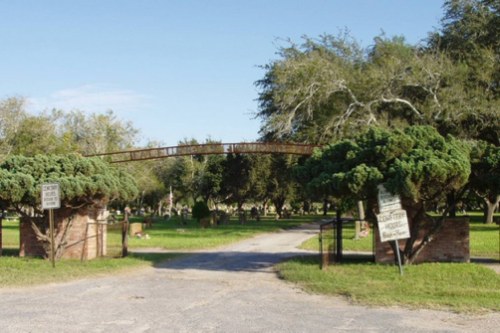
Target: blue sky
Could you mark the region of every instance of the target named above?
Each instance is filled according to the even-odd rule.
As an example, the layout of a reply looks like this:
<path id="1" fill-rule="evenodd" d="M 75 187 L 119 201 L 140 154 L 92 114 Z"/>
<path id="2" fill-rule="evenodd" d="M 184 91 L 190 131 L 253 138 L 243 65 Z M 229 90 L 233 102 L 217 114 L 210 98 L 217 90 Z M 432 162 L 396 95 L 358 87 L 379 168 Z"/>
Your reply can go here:
<path id="1" fill-rule="evenodd" d="M 141 145 L 151 139 L 170 146 L 187 137 L 203 141 L 208 137 L 225 142 L 253 141 L 257 138 L 260 121 L 252 118 L 258 107 L 256 101 L 259 92 L 253 84 L 265 74 L 259 67 L 277 58 L 276 51 L 281 39 L 289 38 L 298 42 L 303 35 L 315 37 L 326 33 L 335 35 L 345 28 L 365 47 L 383 30 L 387 36 L 402 35 L 412 44 L 418 43 L 437 27 L 443 14 L 442 1 L 436 0 L 204 0 L 98 0 L 45 1 L 35 0 L 0 0 L 0 39 L 2 50 L 0 54 L 0 98 L 19 96 L 27 98 L 29 110 L 34 113 L 55 108 L 67 110 L 78 109 L 87 112 L 104 112 L 110 109 L 122 120 L 131 121 L 140 132 Z"/>

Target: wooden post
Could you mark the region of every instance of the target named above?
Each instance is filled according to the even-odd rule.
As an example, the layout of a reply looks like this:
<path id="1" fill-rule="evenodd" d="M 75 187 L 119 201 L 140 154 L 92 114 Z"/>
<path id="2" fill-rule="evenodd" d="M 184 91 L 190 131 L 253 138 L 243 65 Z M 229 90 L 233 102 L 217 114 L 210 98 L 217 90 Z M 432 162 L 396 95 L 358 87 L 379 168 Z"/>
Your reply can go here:
<path id="1" fill-rule="evenodd" d="M 130 211 L 129 207 L 125 208 L 124 220 L 122 223 L 122 257 L 124 257 L 128 256 L 128 236 L 129 222 L 128 218 Z"/>
<path id="2" fill-rule="evenodd" d="M 87 259 L 86 253 L 87 245 L 88 234 L 89 224 L 87 220 L 87 222 L 84 237 L 82 246 L 81 257 L 81 261 L 82 263 L 84 259 Z"/>
<path id="3" fill-rule="evenodd" d="M 336 215 L 336 247 L 337 245 L 336 252 L 336 262 L 339 263 L 342 261 L 342 255 L 343 257 L 342 250 L 343 246 L 342 241 L 343 236 L 342 233 L 342 227 L 341 211 L 337 208 Z"/>
<path id="4" fill-rule="evenodd" d="M 0 212 L 1 216 L 0 214 L 0 257 L 2 254 L 3 245 L 2 242 L 2 228 L 3 216 L 3 212 Z"/>

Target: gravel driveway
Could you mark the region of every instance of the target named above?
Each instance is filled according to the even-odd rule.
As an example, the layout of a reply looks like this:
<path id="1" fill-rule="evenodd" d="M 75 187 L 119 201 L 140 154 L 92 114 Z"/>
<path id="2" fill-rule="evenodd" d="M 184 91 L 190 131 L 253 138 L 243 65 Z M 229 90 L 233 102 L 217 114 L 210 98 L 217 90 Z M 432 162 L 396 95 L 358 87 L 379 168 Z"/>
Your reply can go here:
<path id="1" fill-rule="evenodd" d="M 278 279 L 272 269 L 272 265 L 284 259 L 302 253 L 294 247 L 317 233 L 317 225 L 309 225 L 297 229 L 262 235 L 224 248 L 197 253 L 151 268 L 140 269 L 134 272 L 101 278 L 91 278 L 67 283 L 20 289 L 0 289 L 0 332 L 350 332 L 500 332 L 500 313 L 472 316 L 441 311 L 419 310 L 409 310 L 396 307 L 383 308 L 352 305 L 342 297 L 329 297 L 309 294 L 290 284 Z"/>

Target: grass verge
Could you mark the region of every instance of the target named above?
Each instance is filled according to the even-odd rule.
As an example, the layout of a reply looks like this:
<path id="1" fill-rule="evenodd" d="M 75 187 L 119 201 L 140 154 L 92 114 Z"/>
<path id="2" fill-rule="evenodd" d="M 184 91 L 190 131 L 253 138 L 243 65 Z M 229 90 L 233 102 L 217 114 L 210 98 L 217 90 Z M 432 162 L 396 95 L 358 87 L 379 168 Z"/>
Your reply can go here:
<path id="1" fill-rule="evenodd" d="M 404 276 L 400 276 L 397 266 L 351 261 L 340 265 L 333 265 L 324 270 L 319 269 L 318 257 L 301 257 L 282 263 L 277 266 L 279 274 L 283 279 L 296 283 L 309 292 L 345 296 L 356 303 L 385 306 L 392 305 L 400 305 L 417 308 L 429 308 L 453 310 L 459 312 L 500 311 L 500 276 L 490 269 L 474 264 L 458 264 L 438 263 L 414 265 L 405 267 Z"/>
<path id="2" fill-rule="evenodd" d="M 49 261 L 38 258 L 20 258 L 16 256 L 4 256 L 0 257 L 0 287 L 17 287 L 38 285 L 48 283 L 55 283 L 68 281 L 87 277 L 98 276 L 118 272 L 122 272 L 134 268 L 151 266 L 158 262 L 170 259 L 176 255 L 170 254 L 144 254 L 133 254 L 126 258 L 104 258 L 88 261 L 81 262 L 78 260 L 64 260 L 56 261 L 56 268 L 53 268 Z"/>

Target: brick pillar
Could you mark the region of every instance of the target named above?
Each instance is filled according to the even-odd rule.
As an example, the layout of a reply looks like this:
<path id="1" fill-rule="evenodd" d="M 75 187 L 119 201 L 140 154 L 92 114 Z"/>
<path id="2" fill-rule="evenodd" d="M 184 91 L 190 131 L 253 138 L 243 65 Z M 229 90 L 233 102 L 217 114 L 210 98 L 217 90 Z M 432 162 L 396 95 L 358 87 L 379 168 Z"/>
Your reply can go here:
<path id="1" fill-rule="evenodd" d="M 460 217 L 458 218 L 448 218 L 444 220 L 441 230 L 436 234 L 434 239 L 425 247 L 416 259 L 415 263 L 430 262 L 470 262 L 469 229 L 469 217 Z M 378 229 L 374 229 L 375 245 L 375 261 L 379 263 L 394 263 L 394 254 L 389 242 L 380 242 Z M 425 224 L 420 230 L 418 238 L 415 242 L 414 247 L 418 245 L 422 241 L 424 236 L 432 226 L 430 222 Z M 402 249 L 407 240 L 400 240 L 399 243 Z"/>
<path id="2" fill-rule="evenodd" d="M 57 245 L 61 240 L 65 229 L 71 224 L 66 231 L 65 247 L 62 258 L 67 259 L 91 259 L 95 258 L 99 255 L 105 255 L 107 238 L 107 226 L 98 223 L 104 223 L 107 212 L 102 209 L 90 208 L 92 209 L 82 209 L 76 212 L 64 209 L 54 210 L 54 215 L 57 235 L 55 236 Z M 20 228 L 20 256 L 45 256 L 46 254 L 41 242 L 38 241 L 28 219 L 21 219 Z"/>

